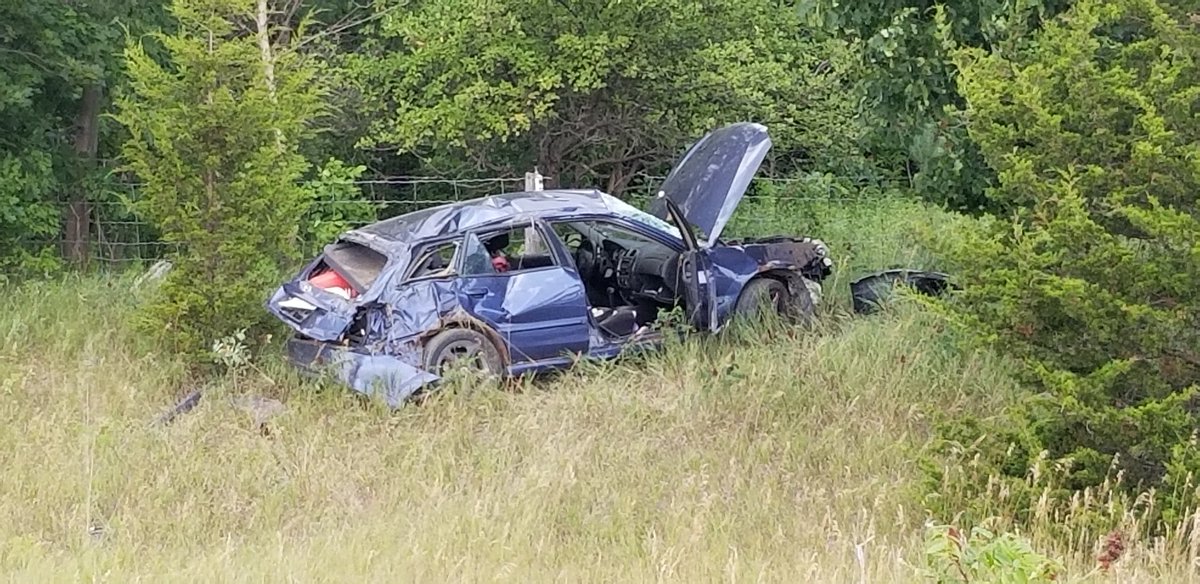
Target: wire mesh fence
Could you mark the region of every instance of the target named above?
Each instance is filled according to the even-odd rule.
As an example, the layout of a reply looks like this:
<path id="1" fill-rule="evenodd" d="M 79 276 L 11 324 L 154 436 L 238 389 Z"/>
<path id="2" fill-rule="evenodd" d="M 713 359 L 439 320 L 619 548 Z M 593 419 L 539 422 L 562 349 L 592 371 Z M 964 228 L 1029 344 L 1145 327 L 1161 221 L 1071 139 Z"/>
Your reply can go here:
<path id="1" fill-rule="evenodd" d="M 318 200 L 313 203 L 312 215 L 326 217 L 359 217 L 346 220 L 347 227 L 356 227 L 374 220 L 385 219 L 433 206 L 459 202 L 491 195 L 525 191 L 526 177 L 461 178 L 398 176 L 362 179 L 354 182 L 361 194 L 360 200 Z M 175 247 L 164 240 L 152 225 L 139 216 L 133 203 L 139 199 L 141 185 L 135 182 L 120 184 L 120 193 L 105 200 L 90 203 L 88 209 L 90 224 L 83 246 L 92 262 L 102 265 L 116 265 L 157 260 L 171 252 Z M 753 182 L 738 213 L 749 220 L 739 222 L 743 230 L 766 229 L 773 218 L 792 213 L 797 205 L 808 203 L 845 203 L 862 200 L 903 185 L 870 177 L 850 178 L 815 174 L 793 178 L 760 178 Z M 640 176 L 619 196 L 642 208 L 656 192 L 664 176 Z M 58 241 L 62 249 L 79 246 L 64 235 Z M 362 218 L 361 208 L 365 200 L 373 210 L 368 219 Z M 356 206 L 357 212 L 347 212 L 350 206 Z"/>

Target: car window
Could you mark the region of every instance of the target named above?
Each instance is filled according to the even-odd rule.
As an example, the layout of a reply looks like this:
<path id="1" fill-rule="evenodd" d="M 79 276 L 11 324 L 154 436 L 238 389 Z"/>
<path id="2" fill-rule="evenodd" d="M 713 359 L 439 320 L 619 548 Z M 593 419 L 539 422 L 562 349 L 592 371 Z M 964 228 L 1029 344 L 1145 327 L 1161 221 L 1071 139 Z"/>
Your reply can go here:
<path id="1" fill-rule="evenodd" d="M 458 241 L 453 241 L 428 246 L 419 252 L 409 279 L 447 276 L 454 273 L 454 262 L 459 245 Z"/>
<path id="2" fill-rule="evenodd" d="M 463 250 L 462 275 L 466 276 L 492 274 L 497 272 L 493 266 L 491 257 L 484 245 L 476 234 L 468 234 L 464 242 Z"/>
<path id="3" fill-rule="evenodd" d="M 617 198 L 605 194 L 601 197 L 612 210 L 628 218 L 653 228 L 667 233 L 678 239 L 682 239 L 682 235 L 677 227 L 666 221 L 643 211 Z"/>
<path id="4" fill-rule="evenodd" d="M 586 236 L 578 224 L 567 222 L 559 222 L 551 225 L 553 231 L 563 245 L 573 255 L 583 244 L 586 239 Z"/>
<path id="5" fill-rule="evenodd" d="M 495 230 L 491 230 L 469 236 L 462 274 L 467 275 L 519 272 L 556 265 L 555 259 L 540 230 L 532 223 L 528 223 Z"/>
<path id="6" fill-rule="evenodd" d="M 648 237 L 636 232 L 614 224 L 600 221 L 596 221 L 588 224 L 607 239 L 613 239 L 619 242 L 633 242 L 643 244 L 648 244 L 661 245 L 656 241 Z"/>

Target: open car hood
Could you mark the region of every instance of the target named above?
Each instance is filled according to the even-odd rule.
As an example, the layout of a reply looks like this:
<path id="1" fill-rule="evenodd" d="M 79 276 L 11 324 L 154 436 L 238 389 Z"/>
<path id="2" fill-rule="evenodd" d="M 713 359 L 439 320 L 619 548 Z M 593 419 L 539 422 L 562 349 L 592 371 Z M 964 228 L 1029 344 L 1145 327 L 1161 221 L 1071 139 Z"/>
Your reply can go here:
<path id="1" fill-rule="evenodd" d="M 771 146 L 766 126 L 754 123 L 743 122 L 729 125 L 710 132 L 693 145 L 666 178 L 660 189 L 661 193 L 678 207 L 691 225 L 703 233 L 710 245 L 717 240 L 743 196 Z M 666 203 L 656 197 L 650 204 L 650 212 L 664 220 L 667 216 Z"/>

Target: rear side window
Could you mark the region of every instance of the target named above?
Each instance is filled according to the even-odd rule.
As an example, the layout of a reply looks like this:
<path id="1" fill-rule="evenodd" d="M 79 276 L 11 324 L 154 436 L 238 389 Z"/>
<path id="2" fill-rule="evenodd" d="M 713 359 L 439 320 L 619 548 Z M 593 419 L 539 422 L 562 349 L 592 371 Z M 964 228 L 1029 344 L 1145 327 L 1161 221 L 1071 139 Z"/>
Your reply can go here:
<path id="1" fill-rule="evenodd" d="M 426 246 L 419 252 L 409 279 L 413 279 L 448 276 L 454 273 L 455 258 L 458 254 L 459 243 L 455 241 Z"/>
<path id="2" fill-rule="evenodd" d="M 382 254 L 363 245 L 351 242 L 339 242 L 326 247 L 323 258 L 324 264 L 338 274 L 352 287 L 359 293 L 364 293 L 373 285 L 387 263 L 387 258 Z"/>
<path id="3" fill-rule="evenodd" d="M 462 272 L 464 276 L 492 274 L 497 272 L 492 262 L 492 256 L 476 234 L 468 234 L 464 243 L 463 264 Z"/>

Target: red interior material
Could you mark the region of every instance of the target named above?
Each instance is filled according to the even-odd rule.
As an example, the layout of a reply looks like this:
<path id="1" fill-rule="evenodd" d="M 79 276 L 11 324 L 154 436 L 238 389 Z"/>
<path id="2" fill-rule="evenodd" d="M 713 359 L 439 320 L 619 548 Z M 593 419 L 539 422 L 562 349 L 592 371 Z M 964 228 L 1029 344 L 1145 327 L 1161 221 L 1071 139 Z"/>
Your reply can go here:
<path id="1" fill-rule="evenodd" d="M 308 279 L 313 285 L 323 289 L 340 288 L 345 290 L 351 298 L 356 297 L 358 293 L 339 273 L 333 270 L 323 270 Z"/>

